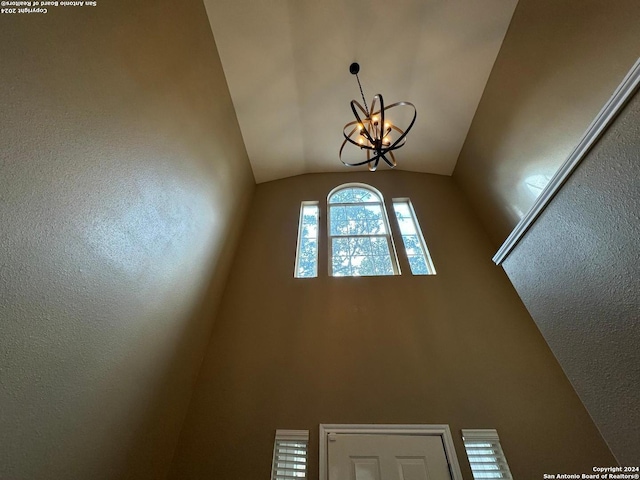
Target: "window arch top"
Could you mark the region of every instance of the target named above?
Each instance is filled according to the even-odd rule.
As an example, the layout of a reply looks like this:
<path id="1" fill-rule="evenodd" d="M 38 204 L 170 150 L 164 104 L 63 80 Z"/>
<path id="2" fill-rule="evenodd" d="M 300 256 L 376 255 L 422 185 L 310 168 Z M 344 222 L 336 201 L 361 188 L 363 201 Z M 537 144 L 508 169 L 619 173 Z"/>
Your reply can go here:
<path id="1" fill-rule="evenodd" d="M 377 192 L 370 188 L 358 185 L 347 185 L 336 188 L 330 195 L 328 201 L 329 204 L 342 203 L 382 203 L 383 201 L 381 195 Z"/>

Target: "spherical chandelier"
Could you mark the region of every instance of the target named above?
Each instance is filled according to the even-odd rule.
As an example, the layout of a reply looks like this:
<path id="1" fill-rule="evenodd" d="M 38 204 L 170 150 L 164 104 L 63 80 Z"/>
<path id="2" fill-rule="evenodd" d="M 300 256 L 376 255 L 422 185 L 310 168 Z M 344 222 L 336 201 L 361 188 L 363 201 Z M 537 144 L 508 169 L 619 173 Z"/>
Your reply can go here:
<path id="1" fill-rule="evenodd" d="M 415 123 L 417 112 L 415 106 L 409 102 L 398 102 L 385 106 L 382 94 L 376 94 L 373 98 L 370 110 L 367 104 L 358 75 L 360 68 L 359 63 L 352 63 L 349 69 L 350 73 L 356 76 L 364 106 L 355 100 L 350 101 L 351 108 L 356 120 L 348 123 L 343 127 L 343 134 L 344 140 L 340 148 L 339 157 L 342 163 L 347 166 L 355 167 L 367 164 L 370 171 L 376 171 L 381 159 L 391 168 L 396 167 L 397 163 L 393 152 L 405 144 L 407 135 Z M 388 114 L 391 110 L 400 107 L 405 107 L 413 110 L 413 116 L 407 128 L 401 129 L 390 121 Z M 352 145 L 364 151 L 367 159 L 354 163 L 348 163 L 342 159 L 346 145 Z"/>

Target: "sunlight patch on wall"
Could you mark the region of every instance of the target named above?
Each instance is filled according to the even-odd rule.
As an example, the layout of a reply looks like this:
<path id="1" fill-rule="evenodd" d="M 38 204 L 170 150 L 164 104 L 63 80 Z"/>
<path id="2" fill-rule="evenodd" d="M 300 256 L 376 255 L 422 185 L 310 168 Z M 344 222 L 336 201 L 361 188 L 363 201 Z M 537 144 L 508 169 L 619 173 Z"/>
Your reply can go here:
<path id="1" fill-rule="evenodd" d="M 84 236 L 91 249 L 115 268 L 131 276 L 136 275 L 148 269 L 161 269 L 166 274 L 201 250 L 203 224 L 212 224 L 214 215 L 213 208 L 206 195 L 192 188 L 188 189 L 174 181 L 140 177 L 133 180 L 133 184 L 125 186 L 129 191 L 115 199 L 112 206 L 103 210 L 103 214 L 90 221 L 84 231 Z M 210 231 L 211 225 L 203 231 Z"/>

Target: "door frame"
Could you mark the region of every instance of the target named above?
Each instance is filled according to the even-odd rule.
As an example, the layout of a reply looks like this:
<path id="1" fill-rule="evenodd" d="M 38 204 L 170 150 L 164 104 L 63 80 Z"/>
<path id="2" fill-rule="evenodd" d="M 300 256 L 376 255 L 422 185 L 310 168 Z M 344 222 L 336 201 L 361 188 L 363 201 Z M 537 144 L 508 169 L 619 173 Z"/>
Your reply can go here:
<path id="1" fill-rule="evenodd" d="M 332 433 L 337 434 L 369 434 L 392 435 L 441 436 L 446 457 L 453 480 L 463 480 L 450 429 L 448 425 L 391 425 L 369 424 L 320 424 L 319 429 L 319 480 L 328 480 L 328 435 Z"/>

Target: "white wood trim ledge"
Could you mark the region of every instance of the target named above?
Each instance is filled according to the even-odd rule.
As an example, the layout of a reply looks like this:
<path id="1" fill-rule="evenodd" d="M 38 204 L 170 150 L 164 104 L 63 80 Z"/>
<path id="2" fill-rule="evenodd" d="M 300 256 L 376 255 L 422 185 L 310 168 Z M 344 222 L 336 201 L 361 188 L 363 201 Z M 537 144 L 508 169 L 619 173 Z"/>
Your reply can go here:
<path id="1" fill-rule="evenodd" d="M 492 259 L 497 265 L 501 265 L 556 194 L 625 105 L 637 90 L 640 83 L 640 57 L 636 62 L 608 101 L 588 128 L 578 144 L 538 197 L 529 211 L 519 222 Z"/>

